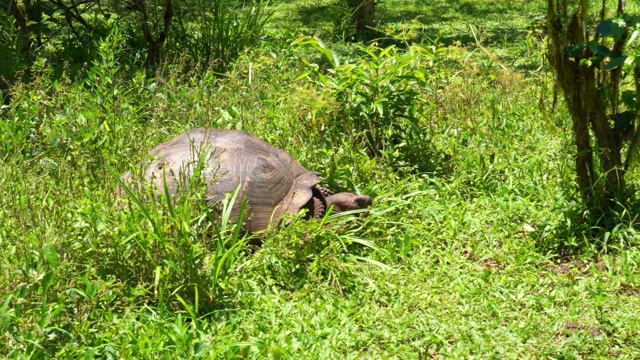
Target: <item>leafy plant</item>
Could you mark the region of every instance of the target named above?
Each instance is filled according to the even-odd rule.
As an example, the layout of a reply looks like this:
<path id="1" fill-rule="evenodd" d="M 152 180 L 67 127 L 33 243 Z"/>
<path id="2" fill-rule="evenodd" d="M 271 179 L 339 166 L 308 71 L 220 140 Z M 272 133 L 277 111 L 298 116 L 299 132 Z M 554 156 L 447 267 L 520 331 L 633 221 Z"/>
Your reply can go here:
<path id="1" fill-rule="evenodd" d="M 617 208 L 616 201 L 624 203 L 628 198 L 625 176 L 628 170 L 637 162 L 638 146 L 640 139 L 640 127 L 637 120 L 640 110 L 640 103 L 636 100 L 640 89 L 640 51 L 635 43 L 640 32 L 640 17 L 625 14 L 625 0 L 618 1 L 614 18 L 607 18 L 606 1 L 602 3 L 597 21 L 590 17 L 592 6 L 589 1 L 581 0 L 572 9 L 565 1 L 547 0 L 547 10 L 549 45 L 549 58 L 557 79 L 557 84 L 562 91 L 573 122 L 573 128 L 576 150 L 576 172 L 578 188 L 585 204 L 608 212 Z"/>
<path id="2" fill-rule="evenodd" d="M 185 2 L 178 9 L 176 18 L 177 22 L 175 50 L 181 56 L 187 55 L 190 59 L 206 66 L 211 66 L 214 70 L 221 72 L 229 66 L 232 61 L 236 59 L 243 50 L 255 44 L 263 33 L 263 29 L 272 14 L 267 10 L 269 1 L 255 1 L 248 5 L 243 1 L 216 0 L 212 1 L 195 0 Z"/>
<path id="3" fill-rule="evenodd" d="M 196 165 L 192 177 L 178 181 L 180 185 L 175 195 L 170 194 L 166 182 L 164 189 L 152 189 L 145 186 L 141 189 L 132 189 L 118 178 L 119 184 L 134 205 L 127 220 L 133 221 L 135 232 L 126 236 L 124 243 L 126 257 L 122 260 L 130 267 L 125 273 L 136 274 L 132 281 L 144 286 L 153 285 L 153 293 L 161 303 L 171 304 L 174 296 L 191 317 L 195 318 L 224 304 L 228 284 L 246 246 L 246 234 L 242 230 L 242 222 L 246 207 L 246 201 L 242 201 L 237 227 L 230 220 L 231 208 L 238 198 L 239 188 L 223 200 L 220 208 L 210 208 L 205 205 L 206 184 L 201 179 L 201 173 L 205 164 L 206 156 L 201 156 Z M 163 207 L 156 206 L 155 197 Z M 144 201 L 147 196 L 150 201 Z M 140 215 L 144 221 L 140 222 Z"/>
<path id="4" fill-rule="evenodd" d="M 249 267 L 255 270 L 262 268 L 266 274 L 284 288 L 295 288 L 305 284 L 325 283 L 341 292 L 346 288 L 351 287 L 358 276 L 362 275 L 358 265 L 364 263 L 374 265 L 387 270 L 388 266 L 368 256 L 373 251 L 379 250 L 374 241 L 361 237 L 362 225 L 348 230 L 348 224 L 358 223 L 358 214 L 365 217 L 367 210 L 357 210 L 332 215 L 328 214 L 320 220 L 300 221 L 302 214 L 298 215 L 288 227 L 266 239 L 262 250 L 249 261 Z"/>
<path id="5" fill-rule="evenodd" d="M 354 133 L 365 147 L 370 156 L 379 156 L 398 157 L 402 160 L 408 160 L 416 164 L 420 161 L 416 150 L 427 143 L 429 129 L 421 117 L 425 110 L 434 106 L 421 93 L 429 88 L 431 77 L 428 69 L 433 68 L 438 60 L 435 49 L 416 45 L 408 47 L 404 52 L 393 46 L 382 48 L 372 45 L 367 47 L 360 45 L 356 48 L 363 54 L 362 58 L 351 64 L 341 64 L 338 56 L 319 39 L 306 36 L 298 39 L 292 44 L 302 47 L 310 47 L 320 52 L 331 67 L 323 72 L 318 64 L 311 64 L 312 69 L 301 74 L 298 78 L 308 78 L 331 92 L 340 108 L 337 117 L 331 125 L 335 133 Z"/>
<path id="6" fill-rule="evenodd" d="M 85 19 L 117 24 L 121 35 L 105 44 L 95 38 L 91 46 L 111 53 L 113 59 L 64 57 L 62 38 L 77 41 L 63 29 L 55 37 L 46 37 L 29 82 L 13 83 L 0 114 L 0 357 L 9 359 L 142 358 L 344 359 L 357 358 L 639 358 L 640 245 L 636 215 L 629 211 L 603 241 L 607 250 L 584 233 L 596 227 L 584 221 L 584 207 L 575 203 L 571 129 L 560 126 L 572 122 L 564 107 L 549 122 L 538 109 L 547 74 L 539 53 L 523 46 L 530 21 L 544 11 L 545 2 L 524 0 L 424 1 L 387 0 L 376 15 L 388 26 L 413 33 L 406 40 L 440 37 L 433 68 L 427 60 L 419 66 L 428 73 L 427 87 L 418 87 L 419 96 L 430 101 L 417 116 L 420 126 L 430 125 L 425 145 L 449 154 L 447 173 L 408 174 L 386 160 L 394 156 L 390 148 L 374 159 L 366 155 L 366 136 L 357 136 L 330 86 L 293 79 L 307 69 L 300 59 L 313 56 L 322 75 L 335 78 L 328 60 L 290 46 L 300 33 L 330 33 L 333 1 L 280 1 L 261 47 L 240 55 L 224 78 L 211 72 L 175 71 L 194 62 L 190 57 L 178 58 L 152 80 L 134 68 L 144 60 L 145 42 L 135 24 L 109 15 L 108 1 L 62 0 L 86 6 Z M 234 223 L 218 238 L 220 218 L 202 205 L 199 185 L 172 202 L 174 217 L 160 188 L 159 200 L 119 207 L 113 193 L 118 176 L 156 145 L 190 127 L 243 128 L 290 152 L 308 168 L 322 172 L 328 187 L 371 194 L 374 206 L 364 212 L 296 222 L 262 237 L 263 247 L 246 252 L 244 246 L 232 251 Z M 352 43 L 331 44 L 342 63 L 371 58 Z M 636 186 L 639 173 L 632 168 L 625 175 L 628 186 Z M 640 10 L 640 3 L 627 0 L 627 10 Z M 564 232 L 559 224 L 571 221 L 572 230 Z M 576 244 L 571 252 L 557 244 Z M 342 121 L 347 134 L 338 134 Z M 563 212 L 575 207 L 574 217 Z M 425 162 L 431 153 L 419 152 Z"/>

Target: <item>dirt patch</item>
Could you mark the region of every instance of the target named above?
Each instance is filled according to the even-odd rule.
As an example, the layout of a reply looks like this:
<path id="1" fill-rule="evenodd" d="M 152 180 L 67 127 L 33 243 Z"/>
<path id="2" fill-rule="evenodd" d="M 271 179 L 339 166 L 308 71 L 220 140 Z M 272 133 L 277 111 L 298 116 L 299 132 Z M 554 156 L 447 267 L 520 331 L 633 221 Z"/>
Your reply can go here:
<path id="1" fill-rule="evenodd" d="M 502 265 L 499 261 L 495 259 L 490 258 L 484 260 L 479 263 L 484 269 L 489 270 L 495 270 L 499 269 L 503 266 Z"/>
<path id="2" fill-rule="evenodd" d="M 568 321 L 563 324 L 563 329 L 559 335 L 563 335 L 563 336 L 567 337 L 575 333 L 584 331 L 588 332 L 589 336 L 593 338 L 598 337 L 604 336 L 605 334 L 602 330 L 596 327 L 582 325 L 578 323 L 572 321 Z"/>
<path id="3" fill-rule="evenodd" d="M 584 260 L 562 259 L 555 262 L 543 265 L 544 268 L 557 275 L 565 275 L 569 276 L 574 275 L 580 275 L 589 277 L 595 274 L 606 277 L 606 266 L 603 261 L 595 260 Z"/>
<path id="4" fill-rule="evenodd" d="M 640 294 L 640 290 L 636 285 L 630 284 L 628 284 L 624 283 L 626 284 L 621 284 L 621 285 L 618 291 L 620 293 L 631 296 L 635 296 Z"/>

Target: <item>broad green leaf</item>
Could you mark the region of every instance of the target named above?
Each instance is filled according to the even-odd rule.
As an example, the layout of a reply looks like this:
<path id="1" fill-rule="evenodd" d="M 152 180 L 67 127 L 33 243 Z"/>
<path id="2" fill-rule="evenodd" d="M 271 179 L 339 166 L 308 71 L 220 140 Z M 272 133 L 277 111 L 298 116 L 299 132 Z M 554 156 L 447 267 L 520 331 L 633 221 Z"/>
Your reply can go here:
<path id="1" fill-rule="evenodd" d="M 609 20 L 606 20 L 602 22 L 596 27 L 596 31 L 603 36 L 607 37 L 611 35 L 612 31 L 613 21 Z"/>
<path id="2" fill-rule="evenodd" d="M 45 258 L 49 266 L 53 268 L 57 267 L 59 258 L 59 254 L 58 254 L 53 246 L 49 244 L 45 244 L 43 247 L 43 255 Z"/>
<path id="3" fill-rule="evenodd" d="M 621 101 L 631 109 L 636 109 L 637 103 L 637 95 L 634 91 L 628 90 L 622 92 L 621 97 Z"/>
<path id="4" fill-rule="evenodd" d="M 43 292 L 46 292 L 53 281 L 54 277 L 54 272 L 52 271 L 48 271 L 43 277 L 41 281 L 42 289 L 43 287 Z"/>
<path id="5" fill-rule="evenodd" d="M 333 68 L 340 66 L 340 62 L 338 57 L 333 51 L 328 48 L 320 38 L 307 36 L 304 36 L 294 41 L 291 45 L 310 46 L 321 52 L 327 59 L 331 64 Z"/>
<path id="6" fill-rule="evenodd" d="M 577 59 L 582 53 L 583 51 L 584 43 L 580 42 L 579 42 L 572 46 L 567 46 L 565 50 L 565 55 L 569 58 L 573 59 Z"/>
<path id="7" fill-rule="evenodd" d="M 640 34 L 640 30 L 639 29 L 635 29 L 637 30 L 633 31 L 627 42 L 626 46 L 628 46 L 634 42 L 639 35 Z"/>
<path id="8" fill-rule="evenodd" d="M 603 45 L 598 45 L 596 51 L 594 52 L 598 55 L 605 57 L 611 56 L 612 53 L 610 49 L 607 47 Z"/>
<path id="9" fill-rule="evenodd" d="M 597 32 L 606 37 L 611 37 L 614 41 L 618 41 L 622 36 L 626 28 L 626 24 L 622 21 L 605 20 L 598 25 L 596 29 Z"/>
<path id="10" fill-rule="evenodd" d="M 631 123 L 635 116 L 633 112 L 629 111 L 624 112 L 616 115 L 615 121 L 615 125 L 614 126 L 616 130 L 623 131 L 627 129 Z"/>
<path id="11" fill-rule="evenodd" d="M 612 70 L 622 65 L 626 59 L 628 57 L 623 55 L 612 60 L 605 66 L 605 70 Z"/>
<path id="12" fill-rule="evenodd" d="M 626 25 L 624 22 L 620 21 L 618 22 L 614 22 L 615 25 L 612 28 L 612 36 L 615 41 L 618 41 L 623 35 L 626 29 Z"/>
<path id="13" fill-rule="evenodd" d="M 162 270 L 161 266 L 156 266 L 155 272 L 154 283 L 154 295 L 157 295 L 158 293 L 158 289 L 161 277 Z"/>
<path id="14" fill-rule="evenodd" d="M 208 346 L 207 342 L 203 341 L 199 341 L 195 343 L 194 348 L 194 352 L 193 357 L 196 358 L 205 355 L 207 350 Z"/>
<path id="15" fill-rule="evenodd" d="M 10 326 L 11 322 L 11 315 L 9 311 L 8 312 L 10 302 L 11 302 L 14 296 L 14 295 L 9 293 L 5 300 L 0 307 L 0 330 L 4 330 Z"/>
<path id="16" fill-rule="evenodd" d="M 38 323 L 39 324 L 41 328 L 46 328 L 49 324 L 51 320 L 52 316 L 52 314 L 48 311 L 44 313 L 43 313 Z"/>

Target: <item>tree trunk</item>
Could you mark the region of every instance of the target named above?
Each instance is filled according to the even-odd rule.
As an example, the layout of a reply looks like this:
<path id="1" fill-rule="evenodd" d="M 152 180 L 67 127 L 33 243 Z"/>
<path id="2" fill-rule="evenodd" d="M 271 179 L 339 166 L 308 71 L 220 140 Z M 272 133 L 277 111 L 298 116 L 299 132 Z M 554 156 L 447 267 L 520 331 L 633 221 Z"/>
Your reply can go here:
<path id="1" fill-rule="evenodd" d="M 173 16 L 173 0 L 165 0 L 163 17 L 162 18 L 162 27 L 159 31 L 158 36 L 154 37 L 153 31 L 152 27 L 157 28 L 159 27 L 157 23 L 150 19 L 147 7 L 147 0 L 133 0 L 128 4 L 127 8 L 139 12 L 142 18 L 142 22 L 141 25 L 144 37 L 148 47 L 145 62 L 146 69 L 155 69 L 159 63 L 161 58 L 161 49 L 167 38 Z"/>
<path id="2" fill-rule="evenodd" d="M 371 30 L 374 26 L 375 0 L 349 0 L 348 2 L 350 7 L 352 11 L 352 20 L 355 26 L 358 33 L 363 33 Z"/>
<path id="3" fill-rule="evenodd" d="M 36 1 L 28 0 L 24 0 L 25 11 L 27 15 L 27 20 L 31 23 L 32 31 L 35 37 L 36 45 L 40 48 L 42 45 L 42 35 L 41 26 L 43 14 L 42 4 L 40 0 L 34 0 Z"/>
<path id="4" fill-rule="evenodd" d="M 622 67 L 607 71 L 588 61 L 594 55 L 589 47 L 576 48 L 577 44 L 589 44 L 589 32 L 584 31 L 583 26 L 588 6 L 585 0 L 581 4 L 570 18 L 568 23 L 564 23 L 559 13 L 566 13 L 566 4 L 559 5 L 556 0 L 548 0 L 548 12 L 549 60 L 556 73 L 558 85 L 564 94 L 573 123 L 573 130 L 577 149 L 576 162 L 576 171 L 578 188 L 586 204 L 611 208 L 625 187 L 624 178 L 626 167 L 623 163 L 622 152 L 627 129 L 616 129 L 612 120 L 617 111 L 617 97 Z M 616 45 L 625 43 L 628 34 L 624 34 Z M 611 99 L 607 99 L 607 91 L 617 94 Z M 595 161 L 594 153 L 598 155 L 599 163 Z M 622 45 L 614 50 L 622 51 Z"/>
<path id="5" fill-rule="evenodd" d="M 166 39 L 162 38 L 157 39 L 147 40 L 148 46 L 147 55 L 145 61 L 145 68 L 152 69 L 156 68 L 160 61 L 161 48 L 165 40 Z"/>
<path id="6" fill-rule="evenodd" d="M 32 45 L 31 34 L 28 24 L 29 19 L 26 14 L 22 11 L 18 5 L 18 2 L 14 0 L 9 2 L 9 13 L 15 18 L 16 24 L 20 31 L 21 43 L 20 51 L 27 59 Z"/>

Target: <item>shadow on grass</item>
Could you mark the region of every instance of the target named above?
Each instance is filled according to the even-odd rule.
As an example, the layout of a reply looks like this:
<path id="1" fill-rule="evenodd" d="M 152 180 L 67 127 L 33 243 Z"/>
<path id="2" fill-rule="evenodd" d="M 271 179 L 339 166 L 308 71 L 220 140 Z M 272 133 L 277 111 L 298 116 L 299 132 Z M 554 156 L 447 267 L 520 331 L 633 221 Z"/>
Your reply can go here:
<path id="1" fill-rule="evenodd" d="M 390 6 L 382 6 L 378 7 L 379 18 L 384 22 L 389 23 L 398 22 L 417 21 L 423 24 L 428 24 L 444 22 L 451 22 L 456 20 L 467 21 L 482 19 L 483 21 L 495 15 L 495 20 L 508 19 L 510 20 L 515 17 L 524 17 L 523 14 L 530 12 L 544 12 L 544 6 L 535 2 L 523 1 L 502 1 L 489 3 L 473 0 L 438 0 L 427 2 L 422 0 L 404 1 L 404 8 L 400 9 Z"/>
<path id="2" fill-rule="evenodd" d="M 563 207 L 555 210 L 564 214 L 558 223 L 544 225 L 534 235 L 538 252 L 555 256 L 562 258 L 616 252 L 629 248 L 640 247 L 640 241 L 636 233 L 640 230 L 640 198 L 632 195 L 625 206 L 619 204 L 615 210 L 608 210 L 602 207 L 587 207 L 577 198 L 572 198 L 562 203 Z"/>
<path id="3" fill-rule="evenodd" d="M 300 6 L 297 10 L 297 16 L 302 23 L 309 27 L 314 28 L 330 23 L 342 15 L 342 12 L 338 1 L 330 5 L 310 6 Z"/>
<path id="4" fill-rule="evenodd" d="M 445 46 L 456 45 L 461 47 L 476 45 L 477 41 L 470 26 L 474 27 L 476 35 L 483 45 L 490 46 L 494 44 L 511 46 L 526 37 L 527 27 L 532 20 L 526 13 L 536 13 L 543 14 L 543 6 L 520 1 L 498 2 L 489 4 L 470 0 L 436 0 L 431 2 L 415 1 L 406 1 L 400 6 L 381 4 L 376 9 L 376 21 L 378 29 L 383 29 L 392 24 L 409 24 L 415 35 L 411 42 L 423 43 L 436 40 Z M 340 21 L 346 21 L 347 10 L 342 0 L 337 0 L 327 5 L 308 5 L 298 7 L 296 13 L 299 22 L 310 28 L 320 28 L 332 23 L 335 31 Z M 349 40 L 363 42 L 376 41 L 383 46 L 395 45 L 404 48 L 404 43 L 379 32 L 359 35 Z M 524 26 L 505 26 L 505 21 L 518 23 L 519 18 Z M 447 23 L 446 29 L 442 23 Z"/>
<path id="5" fill-rule="evenodd" d="M 518 4 L 518 1 L 508 2 L 499 2 L 489 5 L 467 0 L 454 0 L 452 1 L 439 1 L 426 5 L 415 1 L 407 7 L 421 7 L 425 10 L 409 9 L 396 9 L 389 7 L 381 7 L 378 13 L 377 21 L 382 28 L 386 24 L 392 24 L 413 23 L 417 36 L 414 40 L 418 42 L 437 38 L 444 46 L 454 45 L 463 46 L 475 44 L 476 40 L 470 28 L 472 26 L 477 29 L 476 34 L 486 46 L 496 43 L 512 44 L 523 39 L 532 19 L 522 14 L 526 12 L 538 13 L 542 16 L 544 12 L 541 6 L 527 4 L 527 5 Z M 524 26 L 504 26 L 505 22 L 516 22 L 520 17 Z M 447 26 L 443 27 L 444 22 Z"/>

